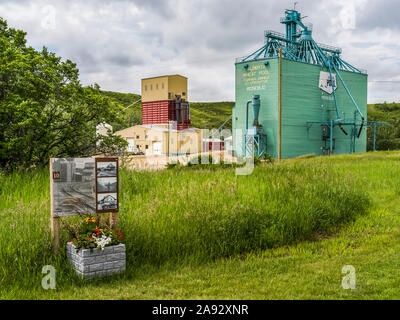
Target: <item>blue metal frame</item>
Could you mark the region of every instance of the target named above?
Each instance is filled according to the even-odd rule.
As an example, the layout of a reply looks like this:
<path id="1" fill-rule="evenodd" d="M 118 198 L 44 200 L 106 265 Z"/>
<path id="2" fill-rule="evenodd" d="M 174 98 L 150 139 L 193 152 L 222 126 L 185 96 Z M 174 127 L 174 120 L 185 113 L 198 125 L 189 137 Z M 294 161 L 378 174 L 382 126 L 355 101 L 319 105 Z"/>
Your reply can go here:
<path id="1" fill-rule="evenodd" d="M 262 127 L 258 125 L 258 112 L 255 107 L 257 105 L 259 109 L 260 103 L 260 95 L 253 95 L 253 98 L 246 103 L 246 115 L 245 136 L 244 134 L 245 140 L 245 157 L 251 156 L 262 157 L 267 151 L 267 135 L 263 132 Z M 253 107 L 254 119 L 252 129 L 252 133 L 248 133 L 250 132 L 248 123 L 249 119 L 249 104 L 252 103 Z"/>
<path id="2" fill-rule="evenodd" d="M 355 153 L 355 145 L 356 137 L 358 137 L 358 132 L 363 126 L 368 127 L 373 127 L 374 131 L 373 138 L 373 151 L 376 151 L 376 127 L 379 125 L 386 125 L 391 126 L 391 124 L 387 122 L 376 121 L 358 122 L 357 119 L 357 112 L 354 112 L 354 121 L 348 121 L 346 120 L 341 122 L 340 125 L 345 126 L 352 126 L 352 129 L 350 137 L 350 154 Z M 330 144 L 329 146 L 330 154 L 333 154 L 333 130 L 336 125 L 334 119 L 329 121 L 308 121 L 307 124 L 308 128 L 311 128 L 315 124 L 323 126 L 324 125 L 329 127 L 330 131 Z"/>
<path id="3" fill-rule="evenodd" d="M 223 140 L 224 144 L 224 150 L 226 150 L 225 139 L 224 141 L 223 133 L 223 129 L 226 124 L 232 119 L 232 115 L 217 129 L 220 133 L 220 138 L 222 143 Z M 232 136 L 233 138 L 233 135 Z"/>
<path id="4" fill-rule="evenodd" d="M 327 45 L 316 43 L 312 37 L 312 29 L 304 24 L 303 25 L 301 14 L 295 10 L 285 10 L 285 17 L 281 19 L 281 23 L 286 25 L 286 35 L 272 31 L 265 31 L 265 45 L 247 56 L 238 60 L 238 62 L 242 62 L 251 61 L 268 58 L 275 58 L 279 56 L 279 49 L 282 49 L 283 58 L 289 59 L 294 61 L 303 62 L 326 67 L 330 64 L 336 69 L 358 73 L 367 73 L 364 71 L 356 68 L 340 58 L 341 49 Z M 302 31 L 298 32 L 299 28 Z"/>
<path id="5" fill-rule="evenodd" d="M 295 10 L 285 10 L 285 17 L 281 19 L 281 23 L 286 25 L 286 35 L 281 34 L 273 31 L 265 31 L 265 45 L 248 56 L 236 61 L 242 62 L 258 60 L 268 58 L 274 58 L 279 57 L 279 51 L 282 50 L 282 57 L 297 62 L 302 62 L 320 66 L 326 68 L 329 72 L 332 85 L 336 112 L 336 118 L 327 121 L 326 123 L 330 128 L 332 132 L 335 125 L 338 125 L 345 135 L 349 135 L 343 127 L 343 125 L 352 125 L 351 139 L 360 138 L 363 126 L 365 125 L 365 118 L 358 105 L 344 81 L 338 70 L 356 73 L 366 73 L 366 72 L 351 65 L 340 58 L 341 49 L 326 45 L 316 43 L 312 37 L 312 27 L 307 26 L 303 23 L 301 14 Z M 335 71 L 355 107 L 356 111 L 361 116 L 361 124 L 358 124 L 356 114 L 353 121 L 346 121 L 340 117 L 339 107 L 335 89 L 333 83 L 333 70 Z M 358 134 L 355 133 L 355 128 L 359 126 Z M 332 151 L 332 140 L 330 143 L 330 151 Z M 355 140 L 354 143 L 354 147 L 350 148 L 355 149 Z"/>
<path id="6" fill-rule="evenodd" d="M 222 131 L 223 127 L 232 119 L 232 115 L 216 130 L 221 131 Z"/>
<path id="7" fill-rule="evenodd" d="M 246 145 L 245 152 L 245 157 L 247 157 L 252 152 L 254 153 L 256 157 L 260 158 L 261 157 L 265 154 L 267 153 L 267 136 L 264 134 L 254 134 L 256 135 L 249 134 L 245 134 L 245 141 Z M 249 146 L 254 146 L 250 148 L 249 147 Z M 255 150 L 254 148 L 255 145 Z"/>

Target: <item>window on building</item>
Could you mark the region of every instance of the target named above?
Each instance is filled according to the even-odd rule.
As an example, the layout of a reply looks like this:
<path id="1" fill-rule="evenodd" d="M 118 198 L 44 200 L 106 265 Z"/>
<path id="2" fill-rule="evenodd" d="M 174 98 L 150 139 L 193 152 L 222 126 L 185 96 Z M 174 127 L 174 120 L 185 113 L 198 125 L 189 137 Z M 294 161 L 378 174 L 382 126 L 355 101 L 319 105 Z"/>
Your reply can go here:
<path id="1" fill-rule="evenodd" d="M 147 85 L 145 85 L 145 91 L 147 91 Z"/>
<path id="2" fill-rule="evenodd" d="M 182 92 L 182 96 L 186 96 L 186 92 Z"/>
<path id="3" fill-rule="evenodd" d="M 145 139 L 147 140 L 148 139 L 148 135 L 145 135 Z"/>
<path id="4" fill-rule="evenodd" d="M 137 147 L 139 150 L 140 146 L 141 145 L 136 145 L 136 149 Z"/>
<path id="5" fill-rule="evenodd" d="M 164 83 L 162 83 L 162 89 L 164 89 Z"/>
<path id="6" fill-rule="evenodd" d="M 157 82 L 156 86 L 156 90 L 158 90 L 159 89 L 158 84 Z"/>
<path id="7" fill-rule="evenodd" d="M 153 87 L 151 83 L 150 88 L 151 91 Z"/>
<path id="8" fill-rule="evenodd" d="M 148 149 L 148 145 L 145 145 L 145 149 Z"/>
<path id="9" fill-rule="evenodd" d="M 137 134 L 136 139 L 139 139 L 139 135 L 138 136 Z"/>

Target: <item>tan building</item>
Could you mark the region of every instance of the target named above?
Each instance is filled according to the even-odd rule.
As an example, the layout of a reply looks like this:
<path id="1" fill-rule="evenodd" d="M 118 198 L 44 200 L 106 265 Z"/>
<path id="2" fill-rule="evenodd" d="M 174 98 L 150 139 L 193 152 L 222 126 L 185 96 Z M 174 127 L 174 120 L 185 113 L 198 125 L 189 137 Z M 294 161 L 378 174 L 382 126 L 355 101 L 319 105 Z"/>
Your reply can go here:
<path id="1" fill-rule="evenodd" d="M 164 101 L 169 100 L 175 100 L 176 95 L 180 95 L 182 99 L 188 100 L 188 91 L 187 78 L 183 76 L 179 75 L 168 75 L 162 76 L 142 79 L 141 83 L 142 89 L 142 102 Z"/>
<path id="2" fill-rule="evenodd" d="M 202 133 L 200 129 L 195 128 L 191 128 L 183 130 L 178 130 L 168 129 L 168 125 L 159 125 L 155 126 L 149 125 L 138 125 L 124 129 L 115 133 L 115 135 L 119 135 L 128 141 L 127 152 L 137 154 L 141 152 L 146 155 L 179 155 L 200 153 L 202 146 Z"/>

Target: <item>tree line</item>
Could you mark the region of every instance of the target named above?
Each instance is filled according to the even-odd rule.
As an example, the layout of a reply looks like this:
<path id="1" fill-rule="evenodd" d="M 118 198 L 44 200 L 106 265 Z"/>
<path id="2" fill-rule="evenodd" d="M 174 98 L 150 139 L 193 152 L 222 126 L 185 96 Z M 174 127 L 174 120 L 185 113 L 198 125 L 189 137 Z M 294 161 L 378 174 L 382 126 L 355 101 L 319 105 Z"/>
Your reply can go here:
<path id="1" fill-rule="evenodd" d="M 373 121 L 379 121 L 386 122 L 390 125 L 383 125 L 377 126 L 376 133 L 376 151 L 400 150 L 400 103 L 389 103 L 383 102 L 385 103 L 372 104 L 374 105 L 368 105 L 368 120 Z M 368 151 L 373 151 L 373 129 L 371 126 L 368 130 Z"/>
<path id="2" fill-rule="evenodd" d="M 76 157 L 91 156 L 97 153 L 114 153 L 123 149 L 126 143 L 122 138 L 113 136 L 110 132 L 107 136 L 96 136 L 96 125 L 103 123 L 113 123 L 120 121 L 122 106 L 111 98 L 101 93 L 99 86 L 95 84 L 85 87 L 79 82 L 79 71 L 75 63 L 57 56 L 44 47 L 39 51 L 27 45 L 25 32 L 9 27 L 6 21 L 0 17 L 0 168 L 11 170 L 20 167 L 42 166 L 47 165 L 50 157 Z"/>

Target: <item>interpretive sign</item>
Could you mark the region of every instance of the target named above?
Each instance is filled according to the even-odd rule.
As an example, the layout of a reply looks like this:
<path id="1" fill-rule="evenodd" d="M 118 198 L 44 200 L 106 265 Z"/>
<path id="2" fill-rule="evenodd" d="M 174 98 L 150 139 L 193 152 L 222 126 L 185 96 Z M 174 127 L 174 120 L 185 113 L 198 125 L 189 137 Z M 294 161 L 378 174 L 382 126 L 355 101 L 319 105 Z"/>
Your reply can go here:
<path id="1" fill-rule="evenodd" d="M 85 214 L 91 214 L 96 213 L 95 192 L 95 158 L 57 158 L 52 160 L 52 174 L 53 196 L 53 212 L 55 217 Z"/>
<path id="2" fill-rule="evenodd" d="M 90 214 L 106 212 L 118 212 L 118 158 L 55 158 L 51 160 L 52 171 L 51 174 L 51 180 L 53 192 L 52 207 L 54 217 L 68 216 Z"/>
<path id="3" fill-rule="evenodd" d="M 52 158 L 50 161 L 50 183 L 51 205 L 51 227 L 54 240 L 54 248 L 57 250 L 59 246 L 59 218 L 67 216 L 82 215 L 101 213 L 112 213 L 111 218 L 111 224 L 116 224 L 118 219 L 119 202 L 118 187 L 119 183 L 118 174 L 118 158 Z"/>

